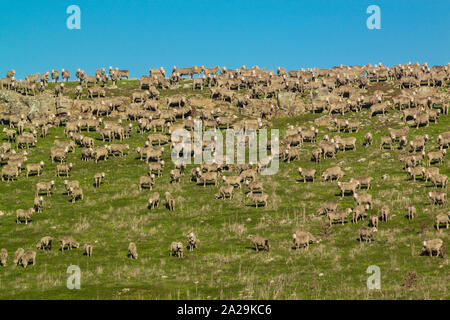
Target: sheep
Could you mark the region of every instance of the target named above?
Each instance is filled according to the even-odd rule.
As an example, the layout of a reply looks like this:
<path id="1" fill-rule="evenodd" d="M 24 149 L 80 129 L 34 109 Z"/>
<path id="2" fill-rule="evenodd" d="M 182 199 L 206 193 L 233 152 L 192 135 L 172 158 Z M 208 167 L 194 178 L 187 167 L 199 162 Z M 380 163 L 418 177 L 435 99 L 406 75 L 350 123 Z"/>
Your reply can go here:
<path id="1" fill-rule="evenodd" d="M 42 160 L 40 163 L 36 164 L 27 164 L 26 168 L 27 172 L 26 177 L 28 178 L 30 173 L 32 172 L 36 172 L 38 177 L 39 176 L 40 176 L 42 170 L 44 166 L 44 162 Z"/>
<path id="2" fill-rule="evenodd" d="M 3 132 L 6 133 L 9 142 L 14 142 L 16 139 L 17 132 L 16 130 L 12 130 L 5 128 L 3 128 Z"/>
<path id="3" fill-rule="evenodd" d="M 133 259 L 137 259 L 138 258 L 137 247 L 135 243 L 134 242 L 130 242 L 128 248 L 128 257 Z"/>
<path id="4" fill-rule="evenodd" d="M 175 256 L 179 258 L 183 258 L 183 244 L 180 242 L 172 242 L 170 246 L 169 252 L 169 256 Z"/>
<path id="5" fill-rule="evenodd" d="M 416 128 L 417 130 L 421 124 L 422 125 L 428 126 L 429 124 L 429 114 L 427 113 L 415 113 L 413 117 Z"/>
<path id="6" fill-rule="evenodd" d="M 390 208 L 386 206 L 383 206 L 381 210 L 381 220 L 387 222 L 389 218 L 390 212 Z"/>
<path id="7" fill-rule="evenodd" d="M 394 142 L 391 137 L 381 137 L 380 146 L 380 148 L 381 150 L 385 148 L 386 145 L 389 146 L 389 149 L 393 149 L 392 148 Z"/>
<path id="8" fill-rule="evenodd" d="M 373 237 L 374 233 L 378 231 L 377 228 L 378 227 L 364 228 L 365 227 L 358 229 L 359 233 L 359 241 L 362 242 L 364 241 L 367 242 L 373 241 Z"/>
<path id="9" fill-rule="evenodd" d="M 425 178 L 425 182 L 426 182 L 430 181 L 431 177 L 431 176 L 440 174 L 439 169 L 438 167 L 431 167 L 429 168 L 425 168 L 423 176 L 424 180 Z"/>
<path id="10" fill-rule="evenodd" d="M 428 192 L 427 197 L 431 200 L 431 204 L 434 205 L 442 205 L 442 206 L 446 203 L 447 199 L 447 197 L 446 192 Z"/>
<path id="11" fill-rule="evenodd" d="M 230 198 L 228 199 L 233 199 L 233 193 L 234 187 L 230 185 L 220 186 L 218 193 L 215 194 L 215 198 L 218 199 L 220 198 L 225 199 Z"/>
<path id="12" fill-rule="evenodd" d="M 359 182 L 358 182 L 353 179 L 352 179 L 348 182 L 337 182 L 340 192 L 341 199 L 343 198 L 346 192 L 351 192 L 353 195 L 355 192 L 359 185 Z"/>
<path id="13" fill-rule="evenodd" d="M 270 250 L 269 239 L 264 237 L 252 235 L 250 235 L 246 238 L 250 240 L 256 251 L 260 251 L 259 247 L 262 247 L 262 249 L 268 251 Z"/>
<path id="14" fill-rule="evenodd" d="M 448 148 L 450 145 L 450 132 L 444 132 L 446 133 L 439 134 L 437 140 L 438 146 L 439 144 L 439 149 L 442 150 L 445 148 Z M 9 140 L 9 135 L 8 138 Z"/>
<path id="15" fill-rule="evenodd" d="M 448 183 L 448 179 L 447 175 L 443 174 L 433 174 L 435 175 L 431 175 L 430 180 L 435 188 L 441 186 L 442 189 L 446 188 Z"/>
<path id="16" fill-rule="evenodd" d="M 338 202 L 336 201 L 325 201 L 317 211 L 318 215 L 327 215 L 328 212 L 332 212 L 337 210 L 338 206 Z"/>
<path id="17" fill-rule="evenodd" d="M 151 193 L 148 202 L 148 207 L 151 209 L 153 209 L 158 206 L 160 199 L 160 194 L 157 192 L 153 192 L 155 193 Z"/>
<path id="18" fill-rule="evenodd" d="M 315 238 L 310 232 L 301 230 L 297 230 L 292 236 L 295 249 L 299 249 L 301 247 L 305 247 L 307 251 L 309 248 L 309 244 L 312 243 L 316 243 L 320 242 L 315 239 Z"/>
<path id="19" fill-rule="evenodd" d="M 107 160 L 109 153 L 107 148 L 105 147 L 96 147 L 98 148 L 93 148 L 92 154 L 96 164 L 101 159 Z"/>
<path id="20" fill-rule="evenodd" d="M 246 180 L 245 183 L 248 188 L 250 193 L 263 193 L 264 189 L 264 186 L 263 181 L 252 181 Z"/>
<path id="21" fill-rule="evenodd" d="M 71 236 L 64 236 L 59 239 L 60 244 L 60 250 L 64 252 L 66 245 L 70 251 L 73 248 L 79 248 L 79 243 Z"/>
<path id="22" fill-rule="evenodd" d="M 386 111 L 387 105 L 383 103 L 377 103 L 379 104 L 375 104 L 370 107 L 370 117 L 372 117 L 378 113 L 382 113 L 384 117 Z"/>
<path id="23" fill-rule="evenodd" d="M 128 152 L 129 148 L 129 145 L 127 144 L 111 144 L 107 146 L 107 148 L 110 154 L 114 156 L 117 154 L 120 156 L 124 156 Z"/>
<path id="24" fill-rule="evenodd" d="M 7 260 L 8 254 L 7 249 L 3 248 L 0 251 L 0 262 L 1 266 L 6 266 L 7 264 Z"/>
<path id="25" fill-rule="evenodd" d="M 305 182 L 309 179 L 311 179 L 313 183 L 315 179 L 316 170 L 314 169 L 304 169 L 300 167 L 298 168 L 298 172 L 304 183 L 307 183 Z"/>
<path id="26" fill-rule="evenodd" d="M 97 186 L 97 188 L 101 185 L 103 180 L 105 177 L 105 173 L 103 172 L 99 173 L 96 173 L 94 176 L 94 182 L 96 188 Z"/>
<path id="27" fill-rule="evenodd" d="M 56 175 L 57 177 L 61 177 L 61 175 L 63 175 L 69 177 L 69 173 L 71 170 L 73 166 L 72 163 L 68 163 L 70 164 L 58 164 L 56 167 Z"/>
<path id="28" fill-rule="evenodd" d="M 144 186 L 148 186 L 151 191 L 155 181 L 155 176 L 156 175 L 152 174 L 149 176 L 140 176 L 139 182 L 139 186 L 138 186 L 140 191 L 142 190 Z"/>
<path id="29" fill-rule="evenodd" d="M 21 209 L 17 209 L 16 212 L 16 223 L 20 224 L 22 220 L 25 220 L 25 224 L 27 224 L 29 219 L 30 221 L 31 219 L 31 218 L 34 212 L 35 212 L 34 208 L 31 208 L 27 210 Z"/>
<path id="30" fill-rule="evenodd" d="M 371 187 L 371 183 L 373 179 L 372 177 L 368 176 L 365 176 L 361 177 L 351 179 L 358 183 L 358 189 L 362 189 L 363 185 L 368 191 Z"/>
<path id="31" fill-rule="evenodd" d="M 81 188 L 77 187 L 70 187 L 69 189 L 69 193 L 72 199 L 71 202 L 74 203 L 75 203 L 76 200 L 79 199 L 83 200 L 84 198 L 83 190 Z"/>
<path id="32" fill-rule="evenodd" d="M 88 257 L 91 257 L 93 250 L 93 246 L 90 242 L 86 242 L 88 243 L 85 243 L 84 248 L 84 255 Z"/>
<path id="33" fill-rule="evenodd" d="M 52 69 L 51 72 L 51 76 L 55 83 L 57 83 L 58 79 L 59 81 L 60 72 L 57 70 Z"/>
<path id="34" fill-rule="evenodd" d="M 165 192 L 166 207 L 171 211 L 174 211 L 175 209 L 175 199 L 169 192 Z"/>
<path id="35" fill-rule="evenodd" d="M 425 175 L 425 168 L 421 166 L 419 167 L 409 167 L 407 168 L 407 172 L 411 178 L 412 178 L 414 182 L 418 176 L 420 176 L 424 177 Z"/>
<path id="36" fill-rule="evenodd" d="M 373 227 L 377 227 L 378 229 L 378 224 L 379 220 L 378 216 L 374 215 L 371 215 L 373 216 L 370 216 L 370 220 L 369 225 Z"/>
<path id="37" fill-rule="evenodd" d="M 284 155 L 284 161 L 286 161 L 289 163 L 294 160 L 298 160 L 298 159 L 300 155 L 300 151 L 297 149 L 291 148 L 293 149 L 289 148 L 285 150 Z"/>
<path id="38" fill-rule="evenodd" d="M 345 220 L 350 213 L 352 213 L 352 209 L 350 208 L 348 208 L 344 210 L 337 210 L 332 212 L 328 212 L 327 214 L 329 221 L 329 225 L 332 226 L 333 222 L 336 221 L 341 221 L 342 226 L 343 225 Z"/>
<path id="39" fill-rule="evenodd" d="M 70 71 L 63 68 L 61 71 L 62 76 L 63 80 L 67 82 L 70 78 Z"/>
<path id="40" fill-rule="evenodd" d="M 428 141 L 429 137 L 427 134 L 422 136 L 416 136 L 411 142 L 410 140 L 410 145 L 411 151 L 416 152 L 424 150 L 426 142 Z"/>
<path id="41" fill-rule="evenodd" d="M 407 215 L 409 220 L 410 218 L 410 220 L 414 218 L 416 214 L 417 211 L 415 207 L 411 205 L 408 205 L 407 210 Z"/>
<path id="42" fill-rule="evenodd" d="M 353 210 L 352 221 L 352 223 L 357 223 L 359 219 L 362 219 L 368 215 L 366 213 L 369 208 L 370 207 L 366 204 L 367 205 L 360 205 L 356 206 Z"/>
<path id="43" fill-rule="evenodd" d="M 197 246 L 200 241 L 197 237 L 193 232 L 191 232 L 187 235 L 188 247 L 189 251 L 193 251 Z"/>
<path id="44" fill-rule="evenodd" d="M 51 250 L 53 238 L 49 236 L 45 236 L 40 239 L 41 240 L 37 243 L 36 248 L 38 250 Z"/>
<path id="45" fill-rule="evenodd" d="M 440 224 L 444 224 L 446 225 L 446 229 L 448 229 L 450 220 L 450 212 L 446 213 L 448 214 L 439 214 L 436 216 L 435 225 L 437 230 L 439 231 L 440 229 Z"/>
<path id="46" fill-rule="evenodd" d="M 432 257 L 434 252 L 436 252 L 436 256 L 439 256 L 440 253 L 443 257 L 442 245 L 443 247 L 443 242 L 441 239 L 437 238 L 435 239 L 430 240 L 426 241 L 423 241 L 422 246 L 423 244 L 423 251 L 431 257 Z"/>
<path id="47" fill-rule="evenodd" d="M 364 137 L 364 145 L 367 147 L 372 144 L 373 140 L 373 137 L 371 133 L 369 131 Z"/>
<path id="48" fill-rule="evenodd" d="M 63 83 L 56 85 L 54 89 L 54 91 L 55 97 L 59 97 L 64 92 L 65 84 Z"/>
<path id="49" fill-rule="evenodd" d="M 354 195 L 353 196 L 356 203 L 356 205 L 364 204 L 368 204 L 370 209 L 372 206 L 372 195 L 365 193 L 354 193 Z"/>
<path id="50" fill-rule="evenodd" d="M 150 175 L 155 172 L 158 177 L 162 176 L 162 174 L 165 163 L 162 159 L 160 162 L 152 162 L 148 164 L 149 171 L 148 169 L 149 176 Z"/>
<path id="51" fill-rule="evenodd" d="M 257 209 L 258 208 L 258 204 L 262 204 L 265 206 L 267 206 L 268 195 L 263 193 L 254 194 L 252 193 L 248 193 L 247 196 L 255 205 Z"/>
<path id="52" fill-rule="evenodd" d="M 200 171 L 198 174 L 197 183 L 199 184 L 203 184 L 203 187 L 206 187 L 206 184 L 211 183 L 213 183 L 216 187 L 218 184 L 218 173 L 216 172 L 204 172 L 204 173 Z M 198 169 L 200 170 L 201 169 L 197 168 Z"/>
<path id="53" fill-rule="evenodd" d="M 65 162 L 65 159 L 69 150 L 69 148 L 67 147 L 62 148 L 58 147 L 55 147 L 51 149 L 51 159 L 52 163 L 59 160 L 61 164 L 64 160 Z"/>
<path id="54" fill-rule="evenodd" d="M 442 151 L 430 152 L 427 155 L 428 160 L 427 161 L 427 165 L 430 166 L 431 166 L 432 163 L 436 161 L 441 165 L 446 154 L 446 150 L 440 150 Z"/>
<path id="55" fill-rule="evenodd" d="M 69 193 L 70 195 L 70 189 L 73 188 L 80 188 L 80 184 L 79 181 L 75 180 L 72 181 L 64 180 L 64 185 L 68 195 Z"/>
<path id="56" fill-rule="evenodd" d="M 322 155 L 322 150 L 321 148 L 317 148 L 312 151 L 312 159 L 314 162 L 319 163 Z"/>
<path id="57" fill-rule="evenodd" d="M 345 173 L 344 172 L 339 166 L 334 166 L 336 167 L 332 167 L 325 170 L 322 175 L 322 181 L 325 182 L 329 180 L 331 181 L 335 179 L 337 180 L 335 181 L 339 181 L 340 178 L 344 177 Z"/>
<path id="58" fill-rule="evenodd" d="M 339 135 L 335 135 L 334 139 L 339 146 L 342 147 L 344 152 L 348 149 L 346 148 L 349 147 L 354 150 L 356 150 L 356 138 L 354 137 L 341 138 Z"/>
<path id="59" fill-rule="evenodd" d="M 230 185 L 234 187 L 238 187 L 240 190 L 241 188 L 242 177 L 240 176 L 223 176 L 222 179 L 225 185 Z"/>
<path id="60" fill-rule="evenodd" d="M 180 182 L 181 177 L 181 173 L 179 169 L 174 169 L 170 171 L 170 174 L 171 178 L 170 183 L 176 183 Z"/>
<path id="61" fill-rule="evenodd" d="M 23 248 L 19 248 L 15 251 L 14 255 L 13 264 L 17 266 L 20 262 L 22 257 L 25 252 Z"/>
<path id="62" fill-rule="evenodd" d="M 34 265 L 36 265 L 36 251 L 30 250 L 26 252 L 21 256 L 20 263 L 24 266 L 22 267 L 26 268 L 30 262 Z"/>
<path id="63" fill-rule="evenodd" d="M 41 213 L 43 208 L 43 197 L 41 196 L 37 197 L 35 197 L 34 201 L 34 205 L 33 207 L 35 211 L 36 212 Z"/>

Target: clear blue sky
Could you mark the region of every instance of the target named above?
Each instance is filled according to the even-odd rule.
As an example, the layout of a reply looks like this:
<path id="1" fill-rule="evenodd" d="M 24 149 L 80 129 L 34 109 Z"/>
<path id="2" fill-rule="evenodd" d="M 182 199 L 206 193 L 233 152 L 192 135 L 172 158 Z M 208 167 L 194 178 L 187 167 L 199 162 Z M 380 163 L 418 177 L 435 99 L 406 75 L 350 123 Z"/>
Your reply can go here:
<path id="1" fill-rule="evenodd" d="M 341 64 L 351 65 L 383 62 L 390 65 L 412 61 L 427 62 L 431 65 L 450 63 L 450 0 L 444 0 L 288 0 L 183 0 L 117 0 L 111 1 L 95 0 L 11 1 L 1 0 L 0 8 L 0 76 L 13 67 L 17 72 L 16 77 L 21 78 L 26 74 L 64 68 L 75 71 L 78 66 L 91 75 L 96 68 L 111 65 L 130 70 L 132 78 L 148 73 L 149 67 L 164 66 L 169 74 L 173 65 L 182 66 L 196 65 L 238 67 L 244 64 L 248 66 L 258 65 L 272 70 L 281 65 L 293 70 L 302 67 L 330 67 Z M 66 7 L 76 3 L 81 9 L 81 30 L 67 30 L 66 25 Z M 366 28 L 367 8 L 371 3 L 381 7 L 381 30 L 370 30 Z"/>

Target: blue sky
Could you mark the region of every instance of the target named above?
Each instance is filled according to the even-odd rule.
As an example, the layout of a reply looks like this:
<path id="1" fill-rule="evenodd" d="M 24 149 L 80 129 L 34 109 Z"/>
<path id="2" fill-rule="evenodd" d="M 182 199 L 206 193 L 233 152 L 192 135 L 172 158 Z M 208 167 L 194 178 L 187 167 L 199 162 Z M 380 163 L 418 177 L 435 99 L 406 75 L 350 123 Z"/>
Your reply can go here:
<path id="1" fill-rule="evenodd" d="M 281 66 L 292 69 L 303 67 L 330 67 L 341 64 L 351 65 L 383 62 L 388 65 L 418 61 L 427 62 L 431 65 L 450 63 L 450 0 L 372 0 L 258 0 L 184 0 L 116 0 L 112 1 L 94 0 L 12 1 L 0 0 L 0 76 L 13 67 L 20 79 L 26 74 L 64 68 L 74 71 L 79 67 L 91 75 L 97 68 L 111 65 L 130 70 L 132 78 L 148 73 L 149 67 L 164 66 L 170 74 L 173 65 L 182 66 L 196 65 L 238 67 L 244 64 L 249 67 L 257 65 L 271 69 Z M 66 26 L 66 8 L 74 3 L 81 8 L 81 30 L 68 30 Z M 367 7 L 373 4 L 381 8 L 381 30 L 370 30 L 366 28 Z"/>

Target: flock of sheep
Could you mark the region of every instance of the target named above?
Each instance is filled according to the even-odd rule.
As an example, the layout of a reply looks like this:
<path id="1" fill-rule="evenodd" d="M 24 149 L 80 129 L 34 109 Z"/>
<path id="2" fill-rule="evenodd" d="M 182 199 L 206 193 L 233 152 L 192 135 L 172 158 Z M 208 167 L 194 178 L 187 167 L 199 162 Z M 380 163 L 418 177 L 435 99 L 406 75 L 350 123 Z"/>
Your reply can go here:
<path id="1" fill-rule="evenodd" d="M 63 177 L 66 191 L 72 202 L 83 201 L 85 195 L 78 180 L 70 180 L 73 164 L 66 161 L 68 154 L 80 148 L 82 161 L 105 161 L 110 157 L 122 157 L 129 154 L 130 146 L 122 142 L 135 134 L 148 134 L 148 139 L 144 145 L 135 149 L 137 158 L 148 163 L 148 173 L 139 178 L 138 189 L 151 189 L 164 171 L 165 163 L 162 159 L 168 145 L 171 150 L 177 141 L 171 141 L 170 134 L 180 127 L 192 131 L 196 119 L 202 120 L 205 128 L 219 129 L 231 127 L 237 131 L 247 132 L 267 126 L 281 109 L 276 99 L 280 93 L 288 92 L 301 95 L 306 98 L 306 111 L 326 114 L 316 120 L 317 126 L 334 124 L 337 134 L 318 139 L 319 130 L 314 126 L 290 126 L 281 140 L 278 154 L 271 154 L 270 160 L 280 160 L 289 163 L 298 159 L 303 145 L 308 144 L 316 146 L 311 155 L 311 167 L 329 157 L 335 158 L 339 152 L 347 152 L 372 145 L 374 141 L 372 133 L 367 133 L 362 142 L 352 136 L 343 138 L 340 134 L 358 132 L 361 121 L 344 117 L 348 113 L 356 113 L 368 108 L 370 117 L 380 114 L 388 116 L 391 110 L 398 109 L 403 112 L 404 127 L 397 129 L 389 129 L 380 141 L 380 149 L 395 148 L 405 151 L 400 159 L 404 164 L 405 175 L 431 183 L 436 190 L 428 192 L 429 202 L 435 206 L 446 206 L 448 177 L 439 171 L 450 143 L 450 131 L 440 133 L 435 141 L 430 141 L 428 134 L 417 135 L 408 142 L 408 119 L 413 121 L 412 128 L 427 126 L 448 115 L 450 96 L 442 89 L 449 79 L 450 66 L 433 66 L 408 63 L 391 67 L 382 65 L 352 66 L 341 66 L 330 69 L 287 70 L 278 68 L 276 73 L 258 67 L 233 69 L 214 67 L 173 68 L 171 75 L 167 77 L 164 68 L 149 69 L 149 75 L 143 75 L 131 97 L 108 97 L 108 89 L 117 88 L 117 81 L 123 78 L 129 79 L 129 71 L 111 67 L 99 69 L 91 76 L 79 68 L 75 74 L 80 84 L 69 93 L 64 82 L 58 83 L 60 77 L 67 82 L 71 76 L 66 69 L 25 76 L 25 80 L 15 80 L 15 70 L 10 70 L 0 81 L 0 88 L 27 95 L 38 95 L 46 92 L 50 78 L 56 82 L 53 99 L 57 112 L 35 116 L 5 112 L 0 114 L 0 121 L 8 140 L 0 146 L 2 184 L 17 180 L 25 168 L 25 179 L 32 175 L 41 176 L 46 162 L 27 163 L 27 157 L 36 145 L 39 137 L 46 139 L 49 128 L 63 126 L 67 140 L 55 140 L 49 155 L 50 161 L 57 164 L 55 173 L 56 179 Z M 257 207 L 268 205 L 269 197 L 264 191 L 264 184 L 259 172 L 269 163 L 262 161 L 237 165 L 203 163 L 190 171 L 189 181 L 202 186 L 213 185 L 218 187 L 215 199 L 233 199 L 234 193 L 245 185 L 249 201 Z M 317 214 L 327 216 L 330 227 L 336 222 L 343 224 L 349 217 L 354 224 L 367 217 L 367 210 L 372 208 L 373 197 L 369 192 L 373 177 L 352 177 L 347 181 L 342 181 L 346 174 L 340 166 L 333 166 L 320 173 L 315 168 L 297 168 L 302 183 L 315 183 L 320 175 L 322 182 L 336 183 L 341 198 L 352 194 L 355 204 L 354 208 L 338 209 L 339 201 L 326 201 Z M 183 94 L 174 94 L 163 100 L 161 92 L 178 86 L 183 76 L 191 76 L 193 91 L 209 89 L 209 101 L 220 103 L 222 107 L 212 108 L 194 104 Z M 34 207 L 27 209 L 17 209 L 15 222 L 28 224 L 35 212 L 42 212 L 44 205 L 43 195 L 50 196 L 56 183 L 52 181 L 39 181 L 35 187 Z M 379 215 L 369 216 L 369 226 L 359 228 L 359 241 L 372 242 L 380 221 L 388 222 L 391 214 L 390 206 L 383 206 Z M 291 236 L 296 249 L 308 248 L 310 244 L 321 242 L 307 230 L 298 230 Z M 370 95 L 366 89 L 373 81 L 394 83 L 401 93 L 391 99 L 380 89 Z M 14 255 L 14 264 L 36 264 L 36 251 L 19 248 Z M 423 242 L 423 250 L 430 255 L 443 255 L 443 241 L 437 237 Z M 250 234 L 249 239 L 257 251 L 270 249 L 269 238 Z M 178 184 L 185 173 L 186 165 L 177 164 L 170 172 L 170 183 Z M 71 236 L 60 238 L 60 250 L 79 248 L 80 244 Z M 65 92 L 73 95 L 70 101 L 81 100 L 80 108 L 75 110 L 61 102 Z M 450 213 L 436 215 L 435 226 L 438 230 L 444 225 L 448 229 Z M 53 238 L 45 235 L 35 247 L 39 250 L 51 250 Z M 150 192 L 147 206 L 151 211 L 160 204 L 159 192 Z M 182 258 L 184 245 L 180 242 L 170 244 L 170 255 Z M 167 210 L 175 210 L 175 198 L 168 190 L 164 195 Z M 105 172 L 98 172 L 92 177 L 95 187 L 100 188 L 105 178 Z M 187 237 L 188 248 L 193 251 L 199 241 L 192 231 Z M 128 257 L 138 259 L 137 246 L 132 241 L 128 248 Z M 82 133 L 95 131 L 105 144 L 96 146 L 95 140 Z M 416 208 L 410 205 L 405 209 L 410 220 L 418 214 Z M 0 251 L 0 263 L 6 266 L 8 254 L 6 248 Z M 90 258 L 94 246 L 89 242 L 84 245 L 84 254 Z M 215 140 L 203 140 L 203 148 L 215 148 Z M 108 120 L 112 113 L 120 116 L 120 120 Z M 316 98 L 315 92 L 325 93 L 324 99 Z M 420 87 L 427 87 L 432 94 L 424 94 Z M 127 119 L 131 124 L 124 125 L 121 119 Z"/>

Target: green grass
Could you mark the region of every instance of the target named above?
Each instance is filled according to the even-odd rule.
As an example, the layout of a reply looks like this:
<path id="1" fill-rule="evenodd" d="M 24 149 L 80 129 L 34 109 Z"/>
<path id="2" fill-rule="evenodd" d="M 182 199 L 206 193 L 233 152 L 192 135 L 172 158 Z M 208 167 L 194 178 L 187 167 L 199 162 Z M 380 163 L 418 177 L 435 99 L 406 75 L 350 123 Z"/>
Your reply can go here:
<path id="1" fill-rule="evenodd" d="M 428 183 L 409 181 L 398 158 L 402 150 L 379 150 L 380 136 L 388 135 L 387 127 L 402 127 L 400 111 L 390 109 L 386 116 L 369 117 L 368 110 L 357 113 L 347 113 L 345 117 L 357 118 L 363 123 L 358 133 L 341 133 L 341 136 L 354 136 L 358 138 L 357 151 L 339 152 L 336 159 L 327 159 L 316 165 L 309 160 L 315 144 L 305 143 L 299 160 L 280 164 L 280 171 L 274 176 L 261 176 L 269 199 L 268 207 L 255 208 L 245 199 L 246 186 L 237 191 L 233 200 L 217 200 L 213 197 L 218 188 L 213 186 L 203 187 L 189 181 L 190 164 L 180 184 L 170 184 L 170 171 L 173 167 L 167 146 L 164 159 L 167 165 L 153 188 L 163 196 L 168 190 L 176 197 L 176 210 L 170 213 L 164 206 L 164 200 L 156 210 L 147 209 L 148 190 L 138 191 L 139 176 L 147 174 L 147 165 L 136 158 L 135 148 L 144 144 L 148 134 L 139 134 L 134 128 L 130 139 L 123 141 L 131 146 L 129 155 L 98 162 L 82 162 L 80 147 L 68 155 L 67 162 L 73 163 L 70 180 L 79 179 L 85 199 L 72 204 L 64 193 L 63 178 L 57 178 L 50 160 L 50 149 L 55 139 L 64 137 L 63 128 L 51 128 L 46 139 L 38 138 L 37 146 L 29 150 L 28 163 L 45 162 L 43 175 L 26 178 L 24 171 L 15 182 L 0 182 L 0 209 L 6 214 L 0 217 L 0 245 L 9 251 L 8 265 L 0 268 L 0 299 L 450 299 L 448 258 L 420 256 L 422 241 L 438 237 L 448 243 L 448 229 L 439 233 L 432 227 L 437 213 L 449 211 L 449 205 L 439 208 L 428 204 L 426 192 L 434 189 Z M 357 240 L 359 227 L 368 225 L 368 218 L 353 225 L 348 218 L 346 225 L 334 224 L 328 237 L 323 236 L 322 224 L 326 218 L 310 219 L 324 200 L 339 200 L 337 183 L 298 182 L 297 167 L 318 168 L 318 177 L 327 167 L 339 165 L 347 172 L 344 180 L 365 175 L 374 177 L 371 190 L 375 203 L 368 215 L 378 213 L 383 205 L 391 206 L 393 220 L 381 223 L 374 243 L 360 244 Z M 52 197 L 44 196 L 44 213 L 36 213 L 28 225 L 15 223 L 15 210 L 32 207 L 36 182 L 55 180 L 56 184 Z M 38 251 L 37 264 L 25 268 L 13 266 L 12 259 L 16 248 L 33 249 L 40 238 L 47 235 L 54 237 L 54 248 L 49 252 Z M 426 133 L 430 135 L 427 152 L 435 148 L 437 134 L 450 130 L 450 116 L 441 116 L 438 123 L 418 129 L 411 128 L 407 138 Z M 198 250 L 186 252 L 183 260 L 169 257 L 169 246 L 172 241 L 181 241 L 186 245 L 186 234 L 193 230 L 201 240 Z M 312 244 L 309 250 L 292 250 L 291 233 L 301 226 L 323 240 L 320 244 Z M 64 235 L 72 235 L 82 246 L 86 241 L 94 244 L 93 256 L 89 258 L 82 256 L 82 249 L 60 252 L 56 241 Z M 306 114 L 291 118 L 272 119 L 272 124 L 282 135 L 289 124 L 310 126 L 321 114 Z M 271 252 L 255 252 L 246 238 L 249 233 L 269 237 L 271 244 Z M 68 290 L 66 268 L 71 265 L 81 266 L 81 290 Z M 378 265 L 381 269 L 381 290 L 367 290 L 368 265 Z M 108 89 L 107 96 L 128 95 L 138 86 L 138 81 L 120 81 L 117 89 Z M 173 94 L 207 96 L 208 91 L 195 91 L 181 86 L 174 90 L 162 90 L 163 97 Z M 403 289 L 403 278 L 413 269 L 419 276 L 414 289 Z M 127 248 L 130 241 L 137 243 L 139 260 L 127 259 Z M 105 171 L 106 177 L 101 188 L 93 188 L 93 174 Z M 418 216 L 410 222 L 406 217 L 405 207 L 410 203 L 417 207 Z M 368 130 L 374 134 L 374 144 L 367 148 L 362 146 L 363 137 Z M 347 195 L 339 204 L 339 208 L 354 207 L 353 197 Z M 450 159 L 448 155 L 440 167 L 441 172 L 450 176 Z M 320 127 L 319 137 L 336 134 L 332 128 Z M 70 96 L 77 83 L 69 83 L 65 94 Z M 6 137 L 0 125 L 0 140 L 6 141 Z M 98 133 L 83 133 L 99 139 Z M 383 174 L 389 174 L 390 180 L 381 180 Z M 101 140 L 96 140 L 96 146 L 104 144 Z"/>

